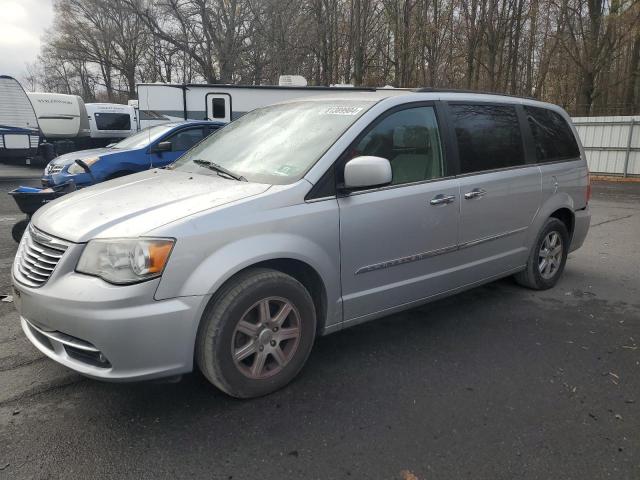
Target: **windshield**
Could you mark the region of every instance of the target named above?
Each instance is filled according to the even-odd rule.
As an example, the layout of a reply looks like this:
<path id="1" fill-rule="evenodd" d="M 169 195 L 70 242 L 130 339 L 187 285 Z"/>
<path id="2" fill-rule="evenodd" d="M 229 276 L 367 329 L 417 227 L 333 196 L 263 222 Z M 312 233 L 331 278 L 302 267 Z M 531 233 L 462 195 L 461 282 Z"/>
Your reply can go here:
<path id="1" fill-rule="evenodd" d="M 168 132 L 175 128 L 175 125 L 159 125 L 146 128 L 137 133 L 130 136 L 115 144 L 109 148 L 122 149 L 132 149 L 143 148 L 161 137 Z"/>
<path id="2" fill-rule="evenodd" d="M 174 169 L 204 174 L 217 174 L 213 170 L 206 168 L 203 161 L 217 164 L 234 173 L 254 182 L 273 184 L 287 184 L 299 180 L 331 146 L 373 103 L 364 101 L 341 101 L 337 102 L 301 101 L 256 109 L 228 125 L 187 152 L 173 165 Z"/>

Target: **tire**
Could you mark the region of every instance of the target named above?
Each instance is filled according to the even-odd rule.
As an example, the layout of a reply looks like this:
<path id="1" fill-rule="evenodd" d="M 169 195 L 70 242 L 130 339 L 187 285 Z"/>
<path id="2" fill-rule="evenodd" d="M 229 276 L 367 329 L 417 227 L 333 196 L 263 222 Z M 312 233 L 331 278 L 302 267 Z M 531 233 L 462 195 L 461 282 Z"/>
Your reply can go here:
<path id="1" fill-rule="evenodd" d="M 11 231 L 12 237 L 17 243 L 21 243 L 20 242 L 29 223 L 29 219 L 23 219 L 14 224 Z"/>
<path id="2" fill-rule="evenodd" d="M 293 278 L 279 271 L 268 269 L 251 269 L 238 275 L 225 284 L 213 298 L 203 315 L 196 340 L 196 362 L 206 378 L 222 391 L 236 398 L 251 398 L 266 395 L 283 387 L 296 377 L 307 360 L 314 342 L 316 327 L 316 312 L 311 296 L 302 284 Z M 293 337 L 297 328 L 297 338 Z"/>
<path id="3" fill-rule="evenodd" d="M 539 290 L 543 290 L 551 288 L 555 285 L 563 273 L 567 257 L 570 244 L 570 237 L 566 225 L 557 218 L 551 217 L 546 222 L 538 235 L 529 255 L 526 268 L 514 276 L 517 283 L 528 288 Z M 548 253 L 552 253 L 557 250 L 558 244 L 557 242 L 561 242 L 559 254 L 547 257 L 546 264 L 542 262 L 546 259 L 541 256 L 543 253 L 543 245 Z"/>

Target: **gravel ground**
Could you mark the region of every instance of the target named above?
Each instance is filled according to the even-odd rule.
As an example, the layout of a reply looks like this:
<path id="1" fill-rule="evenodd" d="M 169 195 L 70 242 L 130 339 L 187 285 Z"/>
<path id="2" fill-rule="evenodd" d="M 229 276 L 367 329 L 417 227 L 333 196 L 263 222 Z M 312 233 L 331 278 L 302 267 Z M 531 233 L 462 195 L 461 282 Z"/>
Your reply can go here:
<path id="1" fill-rule="evenodd" d="M 640 185 L 595 184 L 592 205 L 592 227 L 585 246 L 570 256 L 564 276 L 555 289 L 541 293 L 526 290 L 505 279 L 445 300 L 319 339 L 302 376 L 286 389 L 254 401 L 237 401 L 220 393 L 195 372 L 178 383 L 107 384 L 85 379 L 45 358 L 22 336 L 12 304 L 0 302 L 0 478 L 79 478 L 338 479 L 587 479 L 640 479 Z M 20 215 L 8 197 L 0 201 L 0 293 L 10 293 L 9 269 L 16 248 L 8 232 Z M 0 197 L 17 183 L 0 181 Z"/>

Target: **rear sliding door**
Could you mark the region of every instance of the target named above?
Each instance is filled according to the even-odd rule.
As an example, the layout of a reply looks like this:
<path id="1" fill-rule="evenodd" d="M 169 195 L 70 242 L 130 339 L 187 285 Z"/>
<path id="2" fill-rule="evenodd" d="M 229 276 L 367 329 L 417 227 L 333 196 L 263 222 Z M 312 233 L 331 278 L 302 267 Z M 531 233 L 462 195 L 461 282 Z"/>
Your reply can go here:
<path id="1" fill-rule="evenodd" d="M 451 103 L 447 106 L 459 162 L 460 206 L 460 223 L 459 258 L 464 276 L 460 283 L 469 283 L 491 277 L 522 266 L 526 263 L 528 251 L 525 243 L 526 231 L 536 215 L 541 199 L 541 174 L 538 165 L 527 165 L 518 105 L 512 104 L 473 103 Z"/>

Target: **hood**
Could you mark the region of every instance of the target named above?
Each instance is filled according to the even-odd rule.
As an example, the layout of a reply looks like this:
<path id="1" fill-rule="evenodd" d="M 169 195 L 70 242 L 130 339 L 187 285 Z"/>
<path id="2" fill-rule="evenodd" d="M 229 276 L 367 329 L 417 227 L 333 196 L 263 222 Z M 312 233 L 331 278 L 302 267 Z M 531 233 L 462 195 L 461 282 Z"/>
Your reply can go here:
<path id="1" fill-rule="evenodd" d="M 38 210 L 32 220 L 33 225 L 44 232 L 72 242 L 85 242 L 93 238 L 136 237 L 168 223 L 193 214 L 265 192 L 271 185 L 230 180 L 214 175 L 204 175 L 155 169 L 105 182 L 61 197 Z"/>
<path id="2" fill-rule="evenodd" d="M 75 160 L 80 159 L 82 160 L 87 158 L 99 156 L 103 156 L 122 152 L 127 150 L 118 150 L 106 148 L 97 148 L 95 149 L 83 150 L 69 153 L 61 155 L 53 159 L 50 163 L 54 165 L 69 165 L 75 162 Z"/>

